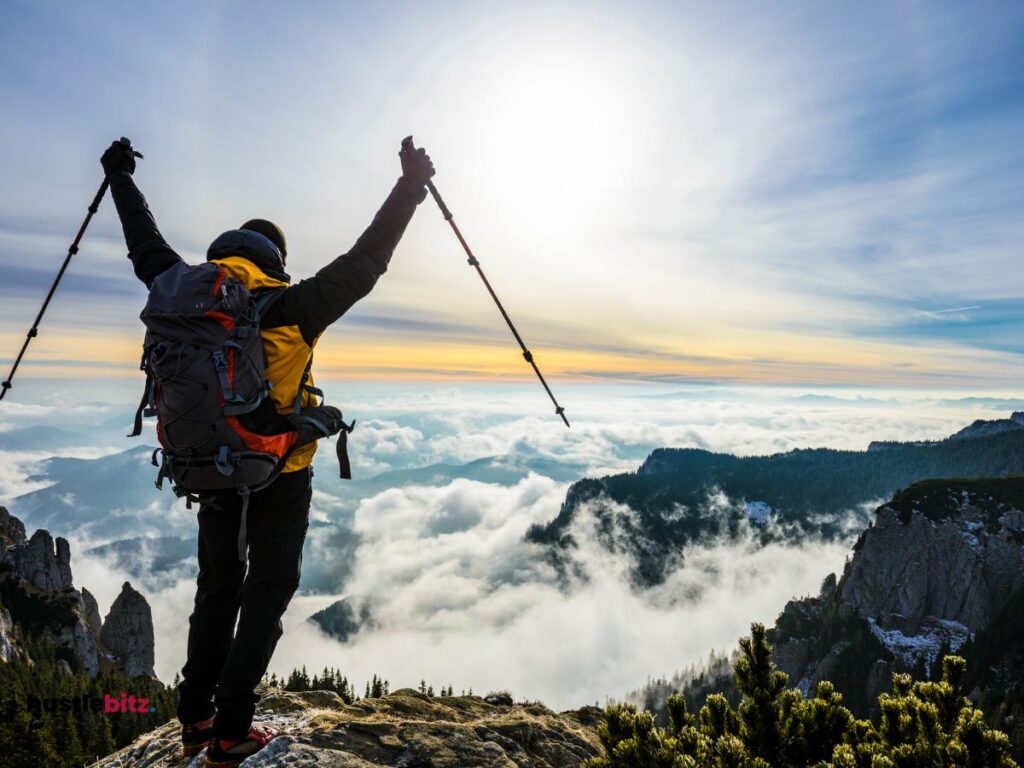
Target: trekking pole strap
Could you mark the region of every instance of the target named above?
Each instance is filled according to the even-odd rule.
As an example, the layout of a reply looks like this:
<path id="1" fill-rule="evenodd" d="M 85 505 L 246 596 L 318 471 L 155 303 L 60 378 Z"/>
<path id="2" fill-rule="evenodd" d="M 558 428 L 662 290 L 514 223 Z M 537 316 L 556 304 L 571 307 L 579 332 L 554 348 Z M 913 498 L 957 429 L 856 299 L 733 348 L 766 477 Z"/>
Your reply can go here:
<path id="1" fill-rule="evenodd" d="M 526 345 L 482 269 L 479 261 L 475 256 L 454 220 L 453 215 L 446 205 L 432 181 L 428 179 L 425 185 L 437 204 L 443 216 L 450 226 L 464 250 L 468 258 L 468 263 L 475 268 L 495 304 L 521 349 L 524 359 L 530 364 L 543 387 L 555 407 L 556 414 L 561 417 L 566 426 L 570 427 L 564 408 L 560 406 L 536 363 L 531 352 Z"/>

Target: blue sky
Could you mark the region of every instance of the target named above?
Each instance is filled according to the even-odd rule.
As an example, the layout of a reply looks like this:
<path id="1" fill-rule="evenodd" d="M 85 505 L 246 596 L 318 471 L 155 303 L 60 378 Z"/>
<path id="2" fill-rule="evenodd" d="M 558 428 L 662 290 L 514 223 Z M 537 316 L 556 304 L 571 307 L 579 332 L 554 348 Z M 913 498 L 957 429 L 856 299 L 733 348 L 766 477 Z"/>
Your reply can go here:
<path id="1" fill-rule="evenodd" d="M 7 2 L 0 31 L 0 138 L 0 364 L 9 364 L 99 180 L 98 155 L 112 138 L 128 134 L 147 155 L 136 176 L 168 238 L 186 257 L 199 260 L 212 237 L 254 215 L 274 218 L 288 232 L 294 277 L 306 277 L 358 237 L 397 176 L 396 143 L 409 132 L 429 148 L 438 166 L 438 185 L 531 345 L 557 379 L 755 382 L 918 386 L 1000 391 L 1018 386 L 1024 324 L 1020 202 L 1024 195 L 1024 7 L 1017 3 L 701 4 L 667 3 L 296 3 L 71 4 Z M 326 377 L 511 379 L 528 373 L 441 219 L 428 203 L 419 211 L 377 291 L 326 337 L 319 357 Z M 22 375 L 135 375 L 144 293 L 128 269 L 113 207 L 107 200 L 59 293 Z"/>

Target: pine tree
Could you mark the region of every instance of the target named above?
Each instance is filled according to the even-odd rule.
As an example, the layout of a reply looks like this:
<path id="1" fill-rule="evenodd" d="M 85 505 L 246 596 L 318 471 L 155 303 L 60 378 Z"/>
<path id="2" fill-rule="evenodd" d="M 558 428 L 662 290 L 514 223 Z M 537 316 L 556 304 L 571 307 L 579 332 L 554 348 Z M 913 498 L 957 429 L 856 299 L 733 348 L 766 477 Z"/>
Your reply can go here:
<path id="1" fill-rule="evenodd" d="M 71 712 L 67 710 L 62 713 L 59 742 L 61 755 L 66 765 L 71 766 L 81 765 L 85 763 L 82 743 L 79 735 L 77 721 Z"/>
<path id="2" fill-rule="evenodd" d="M 766 639 L 766 630 L 762 624 L 753 624 L 751 637 L 740 639 L 741 655 L 734 667 L 736 683 L 744 698 L 738 712 L 741 723 L 740 735 L 752 754 L 767 760 L 774 760 L 780 751 L 780 696 L 786 687 L 787 675 L 776 669 L 771 657 L 771 649 Z"/>
<path id="3" fill-rule="evenodd" d="M 370 692 L 370 697 L 375 698 L 381 698 L 384 694 L 384 682 L 375 674 L 373 677 Z"/>
<path id="4" fill-rule="evenodd" d="M 110 716 L 101 713 L 96 713 L 96 727 L 93 731 L 92 736 L 93 740 L 89 747 L 91 754 L 97 756 L 105 756 L 114 750 L 115 744 L 111 727 Z"/>
<path id="5" fill-rule="evenodd" d="M 696 719 L 688 712 L 685 699 L 675 694 L 668 699 L 668 728 L 659 729 L 651 712 L 638 712 L 633 705 L 610 705 L 598 732 L 607 756 L 587 761 L 588 768 L 866 768 L 1013 768 L 1008 735 L 989 727 L 982 713 L 964 695 L 965 664 L 961 657 L 944 657 L 940 682 L 914 682 L 909 675 L 894 675 L 892 692 L 879 697 L 881 716 L 878 725 L 854 718 L 831 683 L 820 682 L 813 698 L 805 699 L 797 690 L 785 688 L 785 676 L 774 667 L 763 627 L 754 624 L 750 638 L 741 641 L 741 656 L 733 665 L 737 686 L 743 697 L 736 711 L 720 693 L 708 696 Z"/>

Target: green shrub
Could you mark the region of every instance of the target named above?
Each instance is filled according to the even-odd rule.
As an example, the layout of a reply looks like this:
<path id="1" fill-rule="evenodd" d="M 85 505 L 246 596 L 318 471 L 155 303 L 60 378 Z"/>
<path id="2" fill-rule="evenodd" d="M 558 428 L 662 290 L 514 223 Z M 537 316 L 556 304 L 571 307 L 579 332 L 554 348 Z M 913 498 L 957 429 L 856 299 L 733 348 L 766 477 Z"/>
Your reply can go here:
<path id="1" fill-rule="evenodd" d="M 763 625 L 753 624 L 751 636 L 740 641 L 741 654 L 733 666 L 736 685 L 743 698 L 735 710 L 722 695 L 710 695 L 696 717 L 689 712 L 685 699 L 677 694 L 668 700 L 669 725 L 658 729 L 653 716 L 626 703 L 607 707 L 599 735 L 607 755 L 587 761 L 588 768 L 1010 768 L 1017 765 L 1011 757 L 1008 736 L 988 726 L 982 712 L 964 696 L 965 660 L 956 656 L 944 657 L 942 679 L 937 682 L 914 682 L 909 675 L 894 675 L 892 692 L 878 697 L 880 716 L 878 724 L 855 718 L 829 681 L 821 681 L 811 699 L 786 686 L 787 676 L 775 667 Z"/>

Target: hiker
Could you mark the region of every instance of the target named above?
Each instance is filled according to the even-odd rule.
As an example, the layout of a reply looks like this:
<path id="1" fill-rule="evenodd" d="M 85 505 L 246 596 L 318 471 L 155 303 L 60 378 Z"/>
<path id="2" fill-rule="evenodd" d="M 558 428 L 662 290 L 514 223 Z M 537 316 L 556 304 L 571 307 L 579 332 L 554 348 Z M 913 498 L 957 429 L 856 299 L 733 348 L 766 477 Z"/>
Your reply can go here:
<path id="1" fill-rule="evenodd" d="M 259 696 L 253 691 L 264 675 L 282 631 L 281 617 L 298 585 L 311 496 L 312 462 L 317 442 L 313 440 L 290 450 L 279 474 L 265 489 L 252 492 L 245 505 L 236 490 L 219 491 L 201 500 L 198 512 L 198 576 L 194 608 L 190 618 L 186 662 L 183 669 L 178 712 L 184 754 L 191 757 L 207 747 L 206 766 L 234 766 L 266 745 L 277 734 L 271 728 L 251 723 Z M 350 250 L 323 267 L 315 275 L 292 285 L 285 268 L 288 252 L 284 231 L 267 219 L 252 219 L 214 239 L 205 257 L 252 292 L 275 287 L 280 295 L 258 319 L 267 366 L 271 418 L 305 404 L 313 381 L 309 369 L 313 349 L 323 331 L 369 292 L 383 273 L 418 204 L 426 198 L 426 183 L 435 173 L 429 156 L 408 141 L 408 149 L 400 152 L 402 175 L 367 229 Z M 122 226 L 134 272 L 150 289 L 159 275 L 183 263 L 181 258 L 163 238 L 143 195 L 134 183 L 135 157 L 127 142 L 114 142 L 100 157 Z M 247 559 L 239 559 L 240 528 L 247 542 Z M 272 435 L 272 430 L 251 428 L 261 435 Z M 283 419 L 280 430 L 294 429 Z"/>

